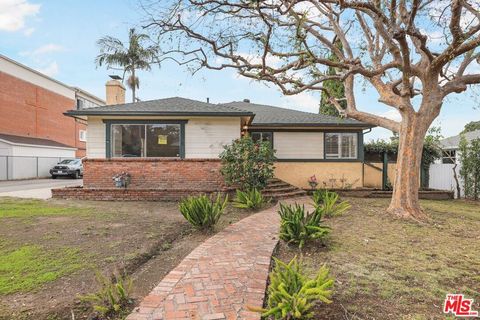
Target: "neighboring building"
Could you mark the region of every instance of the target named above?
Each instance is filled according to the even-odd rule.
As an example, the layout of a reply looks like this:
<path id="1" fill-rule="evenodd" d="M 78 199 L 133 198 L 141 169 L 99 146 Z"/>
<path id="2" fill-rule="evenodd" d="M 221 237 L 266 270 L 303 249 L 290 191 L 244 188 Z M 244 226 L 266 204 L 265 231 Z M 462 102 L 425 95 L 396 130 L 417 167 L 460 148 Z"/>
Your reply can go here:
<path id="1" fill-rule="evenodd" d="M 222 104 L 213 104 L 176 97 L 150 101 L 113 105 L 81 110 L 72 110 L 65 114 L 88 122 L 89 138 L 87 142 L 87 158 L 84 163 L 84 189 L 107 189 L 113 187 L 112 177 L 124 171 L 131 175 L 130 189 L 152 189 L 184 192 L 191 191 L 212 191 L 221 189 L 222 179 L 219 173 L 220 164 L 219 155 L 225 146 L 248 132 L 254 139 L 271 140 L 278 159 L 275 172 L 275 176 L 299 188 L 308 188 L 308 178 L 315 174 L 320 183 L 354 188 L 363 186 L 363 130 L 374 126 L 357 121 L 251 103 L 247 101 Z"/>
<path id="2" fill-rule="evenodd" d="M 87 131 L 86 122 L 79 119 L 74 119 L 63 114 L 68 110 L 75 109 L 80 105 L 84 107 L 97 107 L 105 104 L 104 101 L 80 89 L 71 87 L 6 57 L 0 55 L 0 162 L 0 179 L 14 179 L 32 177 L 24 172 L 31 171 L 38 172 L 40 176 L 45 176 L 45 170 L 31 167 L 39 157 L 49 165 L 64 157 L 84 157 L 86 153 L 86 139 Z M 26 164 L 18 167 L 17 173 L 12 172 L 15 161 Z M 19 149 L 18 145 L 28 145 L 28 149 L 24 148 Z"/>
<path id="3" fill-rule="evenodd" d="M 480 130 L 473 131 L 443 139 L 439 142 L 443 151 L 441 162 L 445 164 L 452 163 L 458 163 L 458 151 L 460 143 L 461 138 L 462 134 L 466 139 L 469 142 L 474 139 L 480 138 Z"/>
<path id="4" fill-rule="evenodd" d="M 466 139 L 469 142 L 474 139 L 480 138 L 480 130 L 473 131 L 446 138 L 440 141 L 440 145 L 442 149 L 442 158 L 437 160 L 435 163 L 430 166 L 429 173 L 430 178 L 429 181 L 429 187 L 433 189 L 455 191 L 455 197 L 458 197 L 456 186 L 457 183 L 454 177 L 454 171 L 455 169 L 460 188 L 460 196 L 463 196 L 464 191 L 463 188 L 463 184 L 460 178 L 461 163 L 459 157 L 459 147 L 462 134 Z"/>

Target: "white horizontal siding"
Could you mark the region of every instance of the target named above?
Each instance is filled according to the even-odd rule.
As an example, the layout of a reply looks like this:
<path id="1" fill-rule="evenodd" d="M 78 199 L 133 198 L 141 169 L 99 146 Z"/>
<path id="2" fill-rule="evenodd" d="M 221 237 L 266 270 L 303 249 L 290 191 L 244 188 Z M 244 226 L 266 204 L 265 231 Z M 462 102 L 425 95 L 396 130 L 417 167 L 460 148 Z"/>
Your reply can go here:
<path id="1" fill-rule="evenodd" d="M 87 140 L 86 144 L 87 148 L 87 158 L 106 158 L 106 149 L 105 151 L 106 143 L 106 130 L 105 125 L 102 120 L 103 119 L 97 118 L 88 118 L 87 135 Z"/>
<path id="2" fill-rule="evenodd" d="M 189 120 L 185 127 L 185 158 L 217 158 L 223 150 L 223 146 L 229 144 L 234 140 L 240 137 L 241 133 L 241 127 L 240 118 L 195 118 Z"/>
<path id="3" fill-rule="evenodd" d="M 276 152 L 276 157 L 279 159 L 323 159 L 323 132 L 274 132 L 274 136 L 273 139 Z"/>

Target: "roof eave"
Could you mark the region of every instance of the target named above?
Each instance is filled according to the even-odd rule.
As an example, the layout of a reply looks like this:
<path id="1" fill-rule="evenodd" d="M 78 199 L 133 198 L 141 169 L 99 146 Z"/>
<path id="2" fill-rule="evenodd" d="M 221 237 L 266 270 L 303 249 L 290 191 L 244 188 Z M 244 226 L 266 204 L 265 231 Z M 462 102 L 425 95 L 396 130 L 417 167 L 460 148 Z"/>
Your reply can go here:
<path id="1" fill-rule="evenodd" d="M 247 116 L 251 117 L 255 114 L 244 112 L 154 112 L 156 111 L 132 112 L 125 111 L 119 112 L 93 112 L 83 111 L 85 112 L 77 111 L 68 111 L 64 113 L 64 115 L 73 117 L 78 116 L 200 116 L 223 117 L 240 117 Z"/>
<path id="2" fill-rule="evenodd" d="M 361 123 L 255 123 L 250 125 L 252 127 L 310 127 L 308 128 L 315 127 L 349 127 L 368 128 L 372 128 L 377 126 L 369 124 Z"/>

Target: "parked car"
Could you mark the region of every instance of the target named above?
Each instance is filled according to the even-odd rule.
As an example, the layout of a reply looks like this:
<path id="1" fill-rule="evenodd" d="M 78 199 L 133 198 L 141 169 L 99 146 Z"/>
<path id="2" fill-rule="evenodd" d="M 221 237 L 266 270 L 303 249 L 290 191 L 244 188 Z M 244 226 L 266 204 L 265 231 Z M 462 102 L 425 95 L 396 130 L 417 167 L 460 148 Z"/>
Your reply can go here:
<path id="1" fill-rule="evenodd" d="M 83 165 L 81 159 L 65 159 L 56 164 L 50 171 L 52 178 L 55 179 L 59 176 L 70 176 L 75 179 L 79 179 L 83 174 Z"/>

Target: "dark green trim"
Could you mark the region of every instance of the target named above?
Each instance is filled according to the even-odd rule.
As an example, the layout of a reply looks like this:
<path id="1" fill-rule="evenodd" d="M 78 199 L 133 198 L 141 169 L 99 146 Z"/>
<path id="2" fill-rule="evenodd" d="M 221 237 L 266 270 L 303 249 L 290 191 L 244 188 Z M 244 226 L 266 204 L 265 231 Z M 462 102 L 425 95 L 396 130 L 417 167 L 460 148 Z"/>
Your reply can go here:
<path id="1" fill-rule="evenodd" d="M 348 127 L 354 127 L 369 128 L 376 127 L 375 125 L 371 125 L 363 123 L 348 123 L 344 122 L 338 123 L 324 123 L 318 122 L 320 123 L 256 123 L 251 125 L 252 129 L 252 130 L 256 130 L 255 127 L 266 127 L 264 128 L 273 127 L 343 127 L 341 126 Z"/>
<path id="2" fill-rule="evenodd" d="M 184 124 L 188 122 L 188 120 L 180 119 L 182 120 L 166 119 L 158 119 L 146 120 L 138 119 L 140 120 L 130 119 L 123 120 L 119 119 L 105 119 L 101 120 L 106 124 L 108 125 L 115 124 L 180 124 Z"/>
<path id="3" fill-rule="evenodd" d="M 388 179 L 388 153 L 384 151 L 383 156 L 382 181 L 382 190 L 386 190 L 387 189 Z"/>
<path id="4" fill-rule="evenodd" d="M 276 161 L 279 162 L 357 162 L 361 163 L 362 161 L 358 159 L 278 159 L 277 157 Z"/>
<path id="5" fill-rule="evenodd" d="M 338 133 L 345 132 L 349 133 L 354 132 L 362 132 L 361 129 L 357 128 L 353 128 L 349 129 L 350 128 L 334 129 L 323 128 L 309 129 L 303 128 L 293 129 L 289 128 L 281 129 L 282 128 L 277 129 L 269 128 L 271 129 L 265 128 L 259 128 L 251 127 L 246 131 L 251 132 L 340 132 Z"/>
<path id="6" fill-rule="evenodd" d="M 184 123 L 180 123 L 180 157 L 181 159 L 185 159 L 185 126 L 186 128 L 185 123 L 187 122 L 182 122 Z"/>
<path id="7" fill-rule="evenodd" d="M 360 161 L 364 162 L 364 136 L 363 132 L 358 132 L 357 135 L 357 157 Z"/>
<path id="8" fill-rule="evenodd" d="M 64 113 L 64 115 L 69 116 L 187 116 L 198 116 L 221 117 L 234 117 L 249 116 L 253 116 L 254 114 L 250 112 L 169 112 L 147 111 L 136 111 L 132 112 L 128 111 L 114 111 L 110 112 L 106 111 L 82 110 L 72 110 Z"/>
<path id="9" fill-rule="evenodd" d="M 166 120 L 162 119 L 154 120 L 134 120 L 130 119 L 126 120 L 117 119 L 113 120 L 105 119 L 103 121 L 106 126 L 106 158 L 111 158 L 111 124 L 136 124 L 140 125 L 155 124 L 180 124 L 180 158 L 183 159 L 185 158 L 185 125 L 189 120 Z"/>

